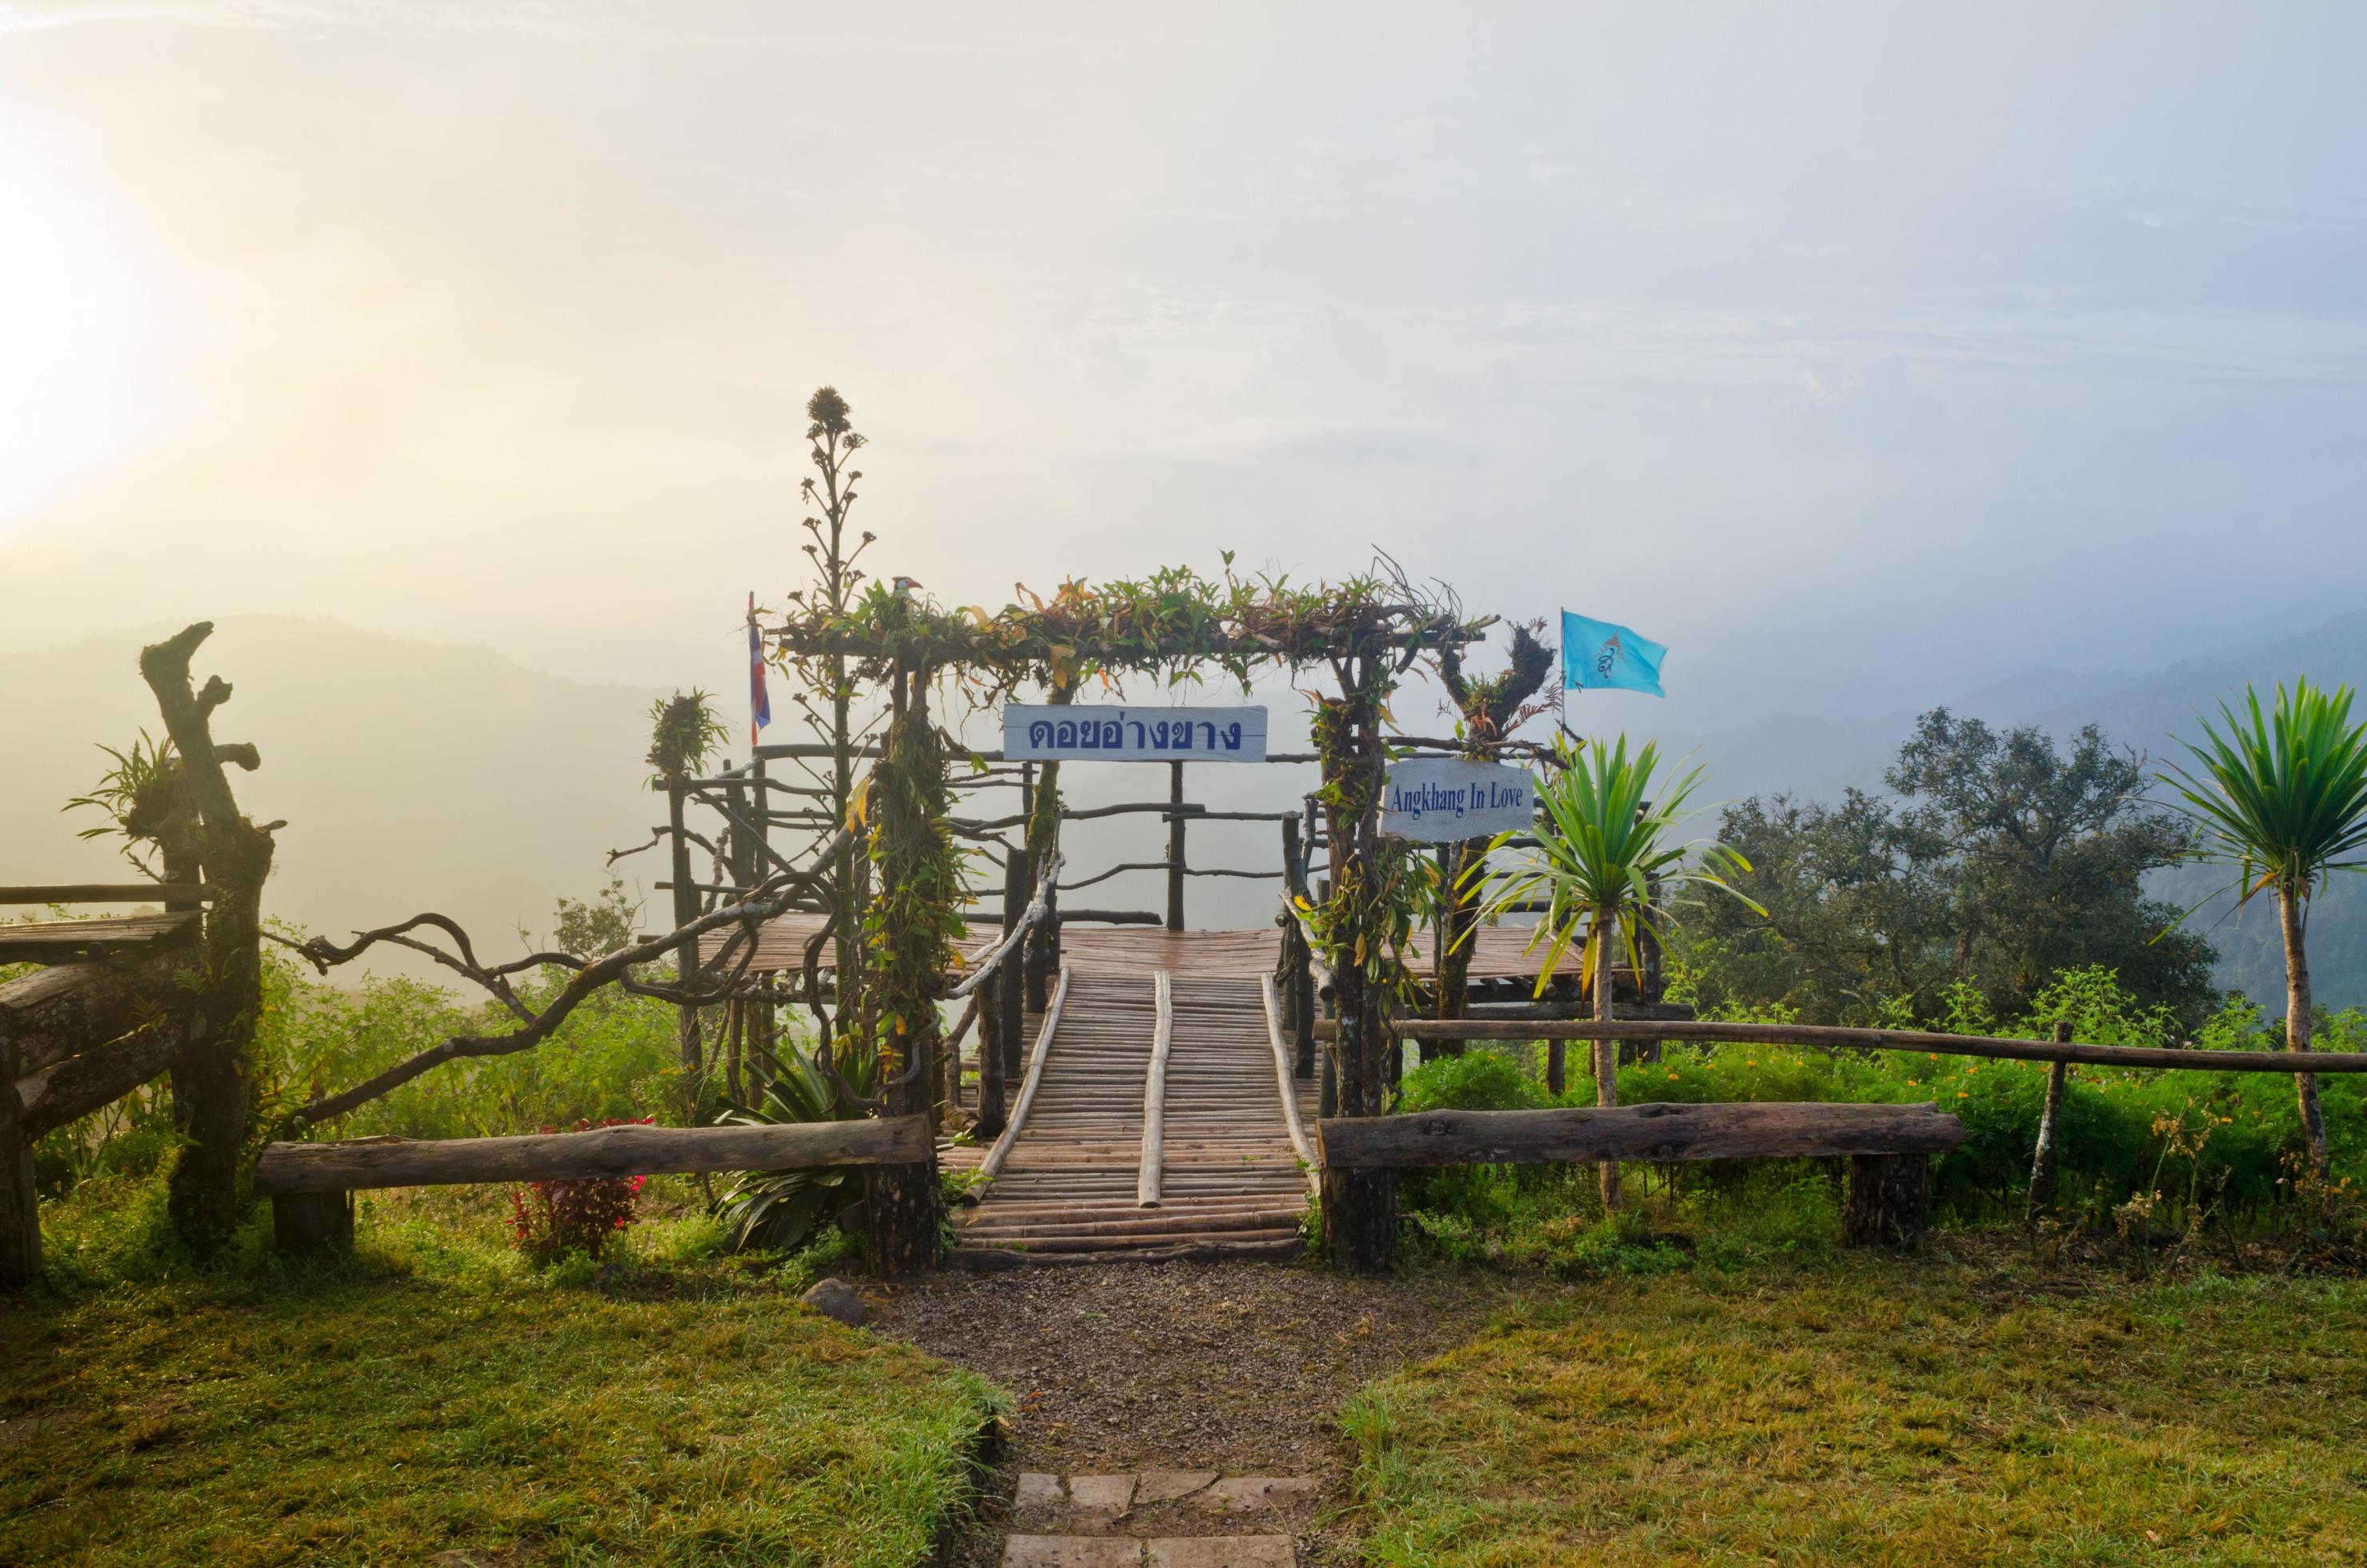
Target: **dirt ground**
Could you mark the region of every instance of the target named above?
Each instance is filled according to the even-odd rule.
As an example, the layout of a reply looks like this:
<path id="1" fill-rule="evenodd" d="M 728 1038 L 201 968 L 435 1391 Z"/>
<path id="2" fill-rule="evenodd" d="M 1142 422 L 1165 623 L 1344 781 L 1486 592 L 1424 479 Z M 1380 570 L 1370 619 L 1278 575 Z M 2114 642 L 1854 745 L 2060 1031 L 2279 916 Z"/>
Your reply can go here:
<path id="1" fill-rule="evenodd" d="M 950 1271 L 911 1285 L 871 1287 L 872 1326 L 991 1378 L 1018 1396 L 999 1468 L 998 1498 L 952 1559 L 958 1564 L 992 1564 L 1001 1515 L 1017 1472 L 1108 1473 L 1156 1468 L 1320 1476 L 1325 1490 L 1303 1528 L 1303 1562 L 1330 1561 L 1342 1543 L 1321 1520 L 1344 1506 L 1348 1452 L 1331 1419 L 1341 1402 L 1368 1381 L 1467 1339 L 1511 1293 L 1502 1282 L 1436 1278 L 1353 1279 L 1287 1264 L 1240 1262 L 1050 1266 L 982 1275 Z"/>

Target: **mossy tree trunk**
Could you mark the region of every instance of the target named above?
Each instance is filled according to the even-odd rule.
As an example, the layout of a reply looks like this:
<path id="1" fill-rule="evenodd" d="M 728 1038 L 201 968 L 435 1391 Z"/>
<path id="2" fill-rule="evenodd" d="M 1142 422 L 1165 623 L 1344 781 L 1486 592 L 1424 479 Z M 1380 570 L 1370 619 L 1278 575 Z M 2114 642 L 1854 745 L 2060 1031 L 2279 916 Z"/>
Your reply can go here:
<path id="1" fill-rule="evenodd" d="M 866 1015 L 873 1029 L 887 1115 L 930 1114 L 940 1077 L 935 1067 L 943 1030 L 936 998 L 950 960 L 963 895 L 947 820 L 949 801 L 946 753 L 929 714 L 930 668 L 900 665 L 892 677 L 890 722 L 866 801 L 872 830 L 871 861 L 877 879 L 877 901 L 866 924 Z M 870 1267 L 881 1276 L 907 1276 L 933 1267 L 937 1261 L 941 1221 L 938 1176 L 934 1153 L 926 1163 L 866 1167 Z"/>
<path id="2" fill-rule="evenodd" d="M 213 629 L 202 621 L 142 653 L 141 666 L 180 758 L 189 797 L 198 819 L 198 856 L 212 897 L 197 957 L 194 1018 L 176 1081 L 187 1140 L 168 1181 L 168 1212 L 178 1234 L 201 1254 L 220 1244 L 235 1226 L 241 1206 L 243 1149 L 250 1129 L 253 1092 L 251 1053 L 262 1006 L 260 898 L 275 847 L 269 829 L 255 825 L 241 813 L 222 767 L 226 760 L 252 771 L 260 762 L 252 744 L 217 744 L 210 733 L 210 715 L 231 698 L 232 688 L 217 676 L 195 689 L 189 668 L 191 656 Z"/>

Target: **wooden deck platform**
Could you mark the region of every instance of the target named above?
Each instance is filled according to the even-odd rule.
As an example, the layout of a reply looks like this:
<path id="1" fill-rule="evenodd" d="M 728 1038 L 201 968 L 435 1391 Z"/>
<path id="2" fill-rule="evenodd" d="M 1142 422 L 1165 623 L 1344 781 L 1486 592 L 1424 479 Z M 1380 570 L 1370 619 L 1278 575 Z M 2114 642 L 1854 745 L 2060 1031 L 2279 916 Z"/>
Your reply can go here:
<path id="1" fill-rule="evenodd" d="M 1062 927 L 1062 961 L 1080 974 L 1112 972 L 1145 977 L 1162 969 L 1176 976 L 1247 977 L 1274 972 L 1280 959 L 1281 931 L 1274 926 L 1241 930 L 1170 932 L 1154 926 L 1116 926 L 1079 924 Z M 1479 980 L 1535 975 L 1544 954 L 1528 950 L 1533 932 L 1525 926 L 1483 926 L 1476 935 L 1471 976 Z M 800 968 L 805 943 L 822 926 L 822 916 L 798 913 L 771 921 L 759 932 L 754 969 L 760 971 Z M 993 926 L 980 926 L 959 945 L 972 960 L 991 950 L 998 937 Z M 1428 937 L 1418 933 L 1412 944 L 1417 968 L 1425 971 L 1430 964 Z M 702 937 L 702 956 L 710 957 L 721 948 L 722 934 Z M 1574 957 L 1563 965 L 1574 970 Z"/>
<path id="2" fill-rule="evenodd" d="M 164 947 L 195 938 L 200 916 L 193 911 L 121 916 L 0 924 L 0 964 L 34 963 L 51 965 L 78 962 L 123 952 Z"/>
<path id="3" fill-rule="evenodd" d="M 957 1261 L 1080 1261 L 1206 1253 L 1286 1254 L 1296 1248 L 1309 1187 L 1291 1137 L 1258 976 L 1166 972 L 1164 1032 L 1170 1041 L 1155 1127 L 1148 1114 L 1154 1044 L 1162 1032 L 1160 971 L 1071 964 L 1067 995 L 1046 1051 L 1043 1081 L 999 1176 L 957 1222 Z M 1158 1168 L 1158 1197 L 1144 1201 L 1145 1158 Z M 1302 1115 L 1312 1116 L 1314 1085 L 1293 1084 Z M 1218 960 L 1226 947 L 1203 943 L 1195 957 Z M 1031 1018 L 1031 1042 L 1044 1026 Z"/>

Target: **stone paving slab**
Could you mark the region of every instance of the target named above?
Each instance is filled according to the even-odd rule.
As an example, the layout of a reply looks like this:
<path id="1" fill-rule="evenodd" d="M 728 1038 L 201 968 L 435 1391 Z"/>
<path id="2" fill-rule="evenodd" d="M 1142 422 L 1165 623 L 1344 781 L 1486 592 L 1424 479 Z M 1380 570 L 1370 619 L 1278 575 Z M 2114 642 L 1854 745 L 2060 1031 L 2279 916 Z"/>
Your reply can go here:
<path id="1" fill-rule="evenodd" d="M 1018 1479 L 1013 1522 L 1019 1529 L 1006 1539 L 1003 1568 L 1297 1568 L 1293 1538 L 1275 1531 L 1314 1501 L 1319 1490 L 1316 1478 L 1305 1476 L 1225 1476 L 1215 1471 L 1152 1470 L 1135 1474 L 1061 1475 L 1025 1471 Z M 1231 1525 L 1256 1533 L 1208 1534 Z"/>
<path id="2" fill-rule="evenodd" d="M 1148 1568 L 1297 1568 L 1295 1549 L 1291 1538 L 1275 1535 L 1155 1539 L 1146 1542 Z"/>
<path id="3" fill-rule="evenodd" d="M 1002 1568 L 1296 1568 L 1295 1548 L 1290 1538 L 1277 1535 L 1153 1538 L 1146 1540 L 1116 1536 L 1058 1536 L 1014 1535 L 1006 1544 Z"/>
<path id="4" fill-rule="evenodd" d="M 1007 1539 L 1002 1568 L 1142 1568 L 1143 1542 L 1133 1538 L 1112 1537 L 1014 1535 Z"/>

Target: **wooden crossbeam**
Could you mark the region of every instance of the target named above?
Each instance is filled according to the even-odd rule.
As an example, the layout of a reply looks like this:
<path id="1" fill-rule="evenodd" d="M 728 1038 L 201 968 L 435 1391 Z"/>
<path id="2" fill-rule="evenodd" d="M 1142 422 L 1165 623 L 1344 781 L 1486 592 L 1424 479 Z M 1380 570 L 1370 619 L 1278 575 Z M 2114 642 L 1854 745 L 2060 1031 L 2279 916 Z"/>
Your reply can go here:
<path id="1" fill-rule="evenodd" d="M 1327 1166 L 1396 1168 L 1481 1165 L 1912 1154 L 1946 1152 L 1967 1136 L 1962 1119 L 1933 1106 L 1806 1103 L 1646 1104 L 1624 1107 L 1501 1111 L 1446 1110 L 1372 1118 L 1329 1118 L 1317 1124 Z"/>
<path id="2" fill-rule="evenodd" d="M 136 882 L 132 883 L 40 884 L 0 886 L 0 905 L 37 905 L 86 903 L 142 903 L 199 900 L 212 897 L 214 890 L 201 883 Z"/>
<path id="3" fill-rule="evenodd" d="M 645 1174 L 786 1169 L 917 1163 L 931 1158 L 932 1140 L 923 1116 L 766 1126 L 668 1128 L 635 1124 L 565 1133 L 453 1140 L 369 1139 L 327 1142 L 276 1142 L 266 1146 L 255 1168 L 255 1191 L 261 1196 L 339 1192 L 366 1188 L 622 1176 Z"/>

